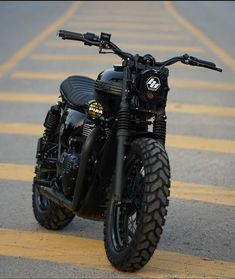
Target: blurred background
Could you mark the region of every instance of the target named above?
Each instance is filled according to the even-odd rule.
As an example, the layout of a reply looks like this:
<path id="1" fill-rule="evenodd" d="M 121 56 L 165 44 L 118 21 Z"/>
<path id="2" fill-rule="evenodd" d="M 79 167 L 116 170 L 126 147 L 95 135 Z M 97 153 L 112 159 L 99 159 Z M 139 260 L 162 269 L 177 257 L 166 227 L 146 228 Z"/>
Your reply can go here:
<path id="1" fill-rule="evenodd" d="M 235 16 L 235 3 L 231 1 L 176 1 L 172 2 L 154 1 L 46 1 L 0 1 L 0 189 L 0 278 L 26 278 L 30 277 L 47 278 L 98 278 L 120 278 L 137 276 L 114 271 L 106 261 L 103 250 L 92 250 L 92 244 L 74 254 L 65 246 L 62 254 L 58 251 L 57 257 L 53 254 L 58 248 L 50 237 L 47 244 L 38 245 L 34 238 L 42 238 L 46 231 L 37 224 L 33 216 L 31 205 L 31 187 L 37 139 L 42 133 L 42 124 L 49 108 L 58 100 L 60 83 L 70 75 L 84 75 L 94 78 L 103 70 L 122 61 L 116 56 L 98 54 L 98 48 L 85 46 L 81 43 L 73 41 L 63 41 L 56 36 L 56 30 L 63 29 L 81 33 L 93 32 L 98 35 L 102 32 L 112 33 L 111 40 L 122 49 L 132 53 L 152 54 L 158 62 L 185 53 L 214 62 L 223 69 L 223 73 L 177 64 L 170 68 L 168 104 L 168 129 L 167 146 L 172 168 L 172 193 L 167 220 L 159 248 L 149 265 L 138 274 L 139 277 L 191 277 L 215 276 L 234 277 L 235 244 L 235 169 L 234 165 L 235 153 L 235 38 L 234 34 Z M 77 218 L 60 235 L 66 237 L 61 242 L 74 241 L 78 251 L 82 241 L 103 240 L 102 224 Z M 49 251 L 46 262 L 42 252 Z M 90 260 L 89 264 L 85 259 L 86 255 Z M 93 258 L 100 258 L 98 264 Z"/>

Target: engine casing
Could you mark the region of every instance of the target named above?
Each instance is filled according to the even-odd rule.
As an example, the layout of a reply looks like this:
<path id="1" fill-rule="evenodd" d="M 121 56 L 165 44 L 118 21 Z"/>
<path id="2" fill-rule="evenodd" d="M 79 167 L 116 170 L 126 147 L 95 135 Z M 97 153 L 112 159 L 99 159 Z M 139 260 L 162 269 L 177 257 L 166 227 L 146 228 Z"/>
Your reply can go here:
<path id="1" fill-rule="evenodd" d="M 70 152 L 65 151 L 62 153 L 59 162 L 59 175 L 62 186 L 63 191 L 66 196 L 72 196 L 73 194 L 77 176 L 80 162 L 80 154 L 79 154 L 74 150 L 68 151 Z"/>

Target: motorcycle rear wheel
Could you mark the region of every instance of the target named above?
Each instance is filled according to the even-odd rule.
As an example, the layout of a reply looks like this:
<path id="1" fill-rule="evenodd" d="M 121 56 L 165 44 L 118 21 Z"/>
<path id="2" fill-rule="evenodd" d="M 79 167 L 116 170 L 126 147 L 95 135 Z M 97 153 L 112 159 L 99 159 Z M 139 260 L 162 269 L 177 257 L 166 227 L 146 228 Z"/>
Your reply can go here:
<path id="1" fill-rule="evenodd" d="M 156 140 L 147 138 L 141 138 L 134 141 L 131 146 L 131 149 L 125 161 L 125 174 L 123 196 L 123 203 L 117 204 L 109 198 L 104 227 L 104 236 L 105 248 L 107 256 L 112 265 L 119 270 L 124 271 L 133 272 L 143 267 L 151 258 L 159 242 L 167 211 L 170 183 L 170 169 L 168 157 L 165 150 Z"/>
<path id="2" fill-rule="evenodd" d="M 68 225 L 69 225 L 75 216 L 72 212 L 65 208 L 59 206 L 50 200 L 46 197 L 40 194 L 38 189 L 40 185 L 33 183 L 32 188 L 32 205 L 35 218 L 39 224 L 47 229 L 52 230 L 58 230 L 62 229 Z M 43 160 L 38 159 L 37 162 L 36 169 L 35 167 L 36 178 L 40 179 L 44 179 L 50 181 L 55 178 L 56 173 L 47 165 L 43 163 Z"/>

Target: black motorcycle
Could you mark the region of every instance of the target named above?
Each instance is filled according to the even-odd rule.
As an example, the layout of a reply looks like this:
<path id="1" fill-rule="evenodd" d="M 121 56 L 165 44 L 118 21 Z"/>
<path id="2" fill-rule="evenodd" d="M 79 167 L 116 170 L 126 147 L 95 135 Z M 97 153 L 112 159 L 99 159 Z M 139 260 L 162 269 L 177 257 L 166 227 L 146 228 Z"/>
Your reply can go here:
<path id="1" fill-rule="evenodd" d="M 168 77 L 169 71 L 167 67 L 179 61 L 188 65 L 203 67 L 218 71 L 222 71 L 213 63 L 195 58 L 187 54 L 175 57 L 163 62 L 156 62 L 153 56 L 149 54 L 142 56 L 123 52 L 120 48 L 110 41 L 111 35 L 103 32 L 100 36 L 91 33 L 82 34 L 61 30 L 57 34 L 64 39 L 82 41 L 86 45 L 99 47 L 99 53 L 113 53 L 122 58 L 122 64 L 105 70 L 99 74 L 96 80 L 82 76 L 70 76 L 60 85 L 61 100 L 48 111 L 44 124 L 45 129 L 43 135 L 38 141 L 36 157 L 37 161 L 33 186 L 33 208 L 35 217 L 39 224 L 48 229 L 56 230 L 61 229 L 69 224 L 75 215 L 88 219 L 104 221 L 104 240 L 107 257 L 113 266 L 122 271 L 136 271 L 145 265 L 153 254 L 159 241 L 167 212 L 168 200 L 170 192 L 170 167 L 168 157 L 165 150 L 166 128 L 166 115 L 165 111 L 168 91 Z"/>

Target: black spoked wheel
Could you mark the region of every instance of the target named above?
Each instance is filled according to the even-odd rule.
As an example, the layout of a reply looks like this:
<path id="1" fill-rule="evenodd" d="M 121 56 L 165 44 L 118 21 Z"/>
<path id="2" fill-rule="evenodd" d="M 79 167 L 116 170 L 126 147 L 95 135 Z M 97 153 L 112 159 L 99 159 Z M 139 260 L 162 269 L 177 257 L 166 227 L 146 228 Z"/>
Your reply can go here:
<path id="1" fill-rule="evenodd" d="M 114 246 L 117 251 L 121 251 L 129 246 L 135 234 L 141 215 L 141 201 L 143 197 L 143 193 L 144 171 L 143 162 L 137 158 L 133 157 L 131 162 L 126 170 L 127 179 L 127 183 L 125 189 L 123 199 L 124 197 L 124 203 L 120 205 L 113 204 L 113 219 L 114 225 L 112 229 L 112 239 Z"/>
<path id="2" fill-rule="evenodd" d="M 154 252 L 159 241 L 163 226 L 165 221 L 166 209 L 168 201 L 170 182 L 170 169 L 167 155 L 163 147 L 158 144 L 155 140 L 151 139 L 142 138 L 132 142 L 131 150 L 126 159 L 125 166 L 125 173 L 123 199 L 122 204 L 116 204 L 112 201 L 109 201 L 104 228 L 104 235 L 106 254 L 113 266 L 123 271 L 134 271 L 139 269 L 145 265 L 149 260 Z"/>

